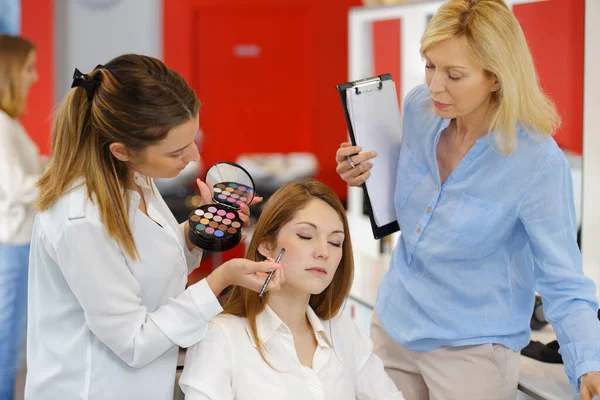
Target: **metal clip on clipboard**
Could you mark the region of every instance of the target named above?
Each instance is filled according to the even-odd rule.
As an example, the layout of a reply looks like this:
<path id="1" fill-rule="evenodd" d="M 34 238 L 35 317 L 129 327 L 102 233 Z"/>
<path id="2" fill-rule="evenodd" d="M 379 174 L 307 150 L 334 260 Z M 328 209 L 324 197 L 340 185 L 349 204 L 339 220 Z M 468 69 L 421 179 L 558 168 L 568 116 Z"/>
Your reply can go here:
<path id="1" fill-rule="evenodd" d="M 368 78 L 359 80 L 352 82 L 352 86 L 353 86 L 356 94 L 359 95 L 364 92 L 369 92 L 375 90 L 381 90 L 382 86 L 382 81 L 380 77 L 374 77 L 372 78 Z"/>

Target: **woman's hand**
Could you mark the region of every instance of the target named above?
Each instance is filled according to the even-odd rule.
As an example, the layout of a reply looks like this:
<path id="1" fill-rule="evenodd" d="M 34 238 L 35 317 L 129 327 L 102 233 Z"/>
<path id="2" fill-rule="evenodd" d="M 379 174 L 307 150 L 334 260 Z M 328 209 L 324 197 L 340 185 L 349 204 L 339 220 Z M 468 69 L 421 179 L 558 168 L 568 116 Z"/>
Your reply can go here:
<path id="1" fill-rule="evenodd" d="M 348 183 L 351 186 L 361 186 L 370 176 L 370 170 L 374 165 L 367 161 L 377 156 L 376 151 L 370 151 L 359 154 L 363 149 L 359 146 L 352 146 L 350 143 L 344 142 L 336 153 L 336 160 L 337 164 L 336 171 L 344 181 Z M 350 155 L 354 168 L 348 160 Z"/>
<path id="2" fill-rule="evenodd" d="M 592 400 L 595 395 L 600 396 L 600 372 L 590 372 L 581 376 L 580 385 L 580 396 L 582 400 Z"/>
<path id="3" fill-rule="evenodd" d="M 256 262 L 241 258 L 238 258 L 227 261 L 211 273 L 206 279 L 216 297 L 227 287 L 231 285 L 243 286 L 256 292 L 260 292 L 265 282 L 267 274 L 273 270 L 275 271 L 273 277 L 267 286 L 267 290 L 280 290 L 281 286 L 285 283 L 285 273 L 283 264 L 276 264 L 272 258 L 261 262 Z"/>

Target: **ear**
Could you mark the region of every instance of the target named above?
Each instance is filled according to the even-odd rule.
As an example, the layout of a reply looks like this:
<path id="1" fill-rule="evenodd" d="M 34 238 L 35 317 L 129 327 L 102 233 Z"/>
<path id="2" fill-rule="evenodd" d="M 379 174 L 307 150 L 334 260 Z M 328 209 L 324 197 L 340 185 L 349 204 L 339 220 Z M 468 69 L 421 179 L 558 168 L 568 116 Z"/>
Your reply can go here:
<path id="1" fill-rule="evenodd" d="M 494 93 L 498 92 L 501 88 L 500 82 L 499 82 L 498 78 L 494 76 L 493 79 L 493 83 L 491 87 L 491 92 Z"/>
<path id="2" fill-rule="evenodd" d="M 271 243 L 265 240 L 260 243 L 258 247 L 258 251 L 262 256 L 266 258 L 269 257 L 273 258 L 273 247 Z"/>
<path id="3" fill-rule="evenodd" d="M 127 162 L 131 161 L 131 157 L 128 152 L 126 147 L 123 143 L 117 142 L 116 142 L 109 145 L 109 149 L 114 157 L 121 161 L 126 162 Z"/>

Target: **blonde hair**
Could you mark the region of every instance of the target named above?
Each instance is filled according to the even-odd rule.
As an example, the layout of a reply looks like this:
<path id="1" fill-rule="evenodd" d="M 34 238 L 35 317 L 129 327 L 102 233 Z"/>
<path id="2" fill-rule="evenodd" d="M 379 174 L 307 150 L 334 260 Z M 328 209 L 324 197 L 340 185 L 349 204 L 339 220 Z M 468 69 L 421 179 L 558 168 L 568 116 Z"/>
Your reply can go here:
<path id="1" fill-rule="evenodd" d="M 318 199 L 325 202 L 337 212 L 343 224 L 345 238 L 342 245 L 343 253 L 338 267 L 330 285 L 322 293 L 311 295 L 309 304 L 319 318 L 329 320 L 338 314 L 349 293 L 353 279 L 354 269 L 352 247 L 345 209 L 337 196 L 326 184 L 313 180 L 305 180 L 297 182 L 290 182 L 279 188 L 267 202 L 256 226 L 250 243 L 246 253 L 246 258 L 253 261 L 264 261 L 265 257 L 258 251 L 261 243 L 275 244 L 280 229 L 287 223 L 293 219 L 297 211 L 305 207 L 312 199 Z M 234 286 L 227 295 L 223 313 L 247 318 L 256 344 L 262 359 L 269 364 L 265 357 L 263 346 L 259 339 L 256 322 L 256 317 L 264 310 L 268 296 L 259 297 L 258 293 L 240 286 Z"/>
<path id="2" fill-rule="evenodd" d="M 466 51 L 482 66 L 486 73 L 497 78 L 501 89 L 491 95 L 494 108 L 489 131 L 496 131 L 496 143 L 502 154 L 508 154 L 513 152 L 517 143 L 517 134 L 519 125 L 531 135 L 542 138 L 552 136 L 560 125 L 560 118 L 553 102 L 541 89 L 533 61 L 523 32 L 516 18 L 503 0 L 450 0 L 442 5 L 430 21 L 421 39 L 421 54 L 424 58 L 426 52 L 438 43 L 454 38 L 461 39 Z"/>
<path id="3" fill-rule="evenodd" d="M 99 66 L 83 78 L 87 85 L 72 89 L 61 104 L 54 122 L 51 159 L 48 168 L 38 182 L 40 195 L 37 206 L 41 211 L 50 208 L 76 178 L 83 177 L 87 188 L 88 197 L 97 204 L 103 224 L 109 233 L 129 256 L 136 258 L 137 252 L 129 221 L 129 187 L 131 179 L 131 172 L 126 164 L 113 156 L 109 148 L 113 142 L 123 143 L 130 152 L 137 153 L 165 138 L 171 129 L 190 120 L 198 113 L 200 103 L 194 92 L 180 75 L 155 58 L 131 54 L 117 57 L 104 66 Z M 89 99 L 85 86 L 94 88 Z"/>
<path id="4" fill-rule="evenodd" d="M 13 120 L 19 118 L 24 112 L 26 101 L 26 95 L 23 89 L 22 75 L 27 59 L 31 52 L 35 50 L 35 46 L 29 41 L 21 37 L 8 35 L 4 34 L 0 34 L 0 109 L 9 115 Z"/>

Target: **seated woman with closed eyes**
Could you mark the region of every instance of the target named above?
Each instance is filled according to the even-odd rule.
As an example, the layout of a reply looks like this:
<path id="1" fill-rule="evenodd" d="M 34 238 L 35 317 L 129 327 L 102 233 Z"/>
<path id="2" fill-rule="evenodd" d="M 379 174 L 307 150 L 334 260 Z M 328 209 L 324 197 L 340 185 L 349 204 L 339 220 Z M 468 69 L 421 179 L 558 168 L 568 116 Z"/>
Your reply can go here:
<path id="1" fill-rule="evenodd" d="M 225 304 L 223 314 L 212 319 L 206 339 L 188 350 L 180 384 L 188 400 L 256 400 L 358 399 L 387 400 L 405 399 L 384 370 L 381 360 L 374 354 L 371 340 L 358 330 L 350 318 L 339 314 L 350 289 L 354 269 L 351 243 L 345 211 L 340 201 L 330 188 L 320 182 L 309 180 L 285 184 L 269 200 L 256 226 L 245 258 L 256 261 L 276 258 L 283 247 L 285 251 L 280 263 L 285 265 L 285 283 L 279 292 L 268 292 L 263 296 L 239 286 L 233 286 Z"/>

